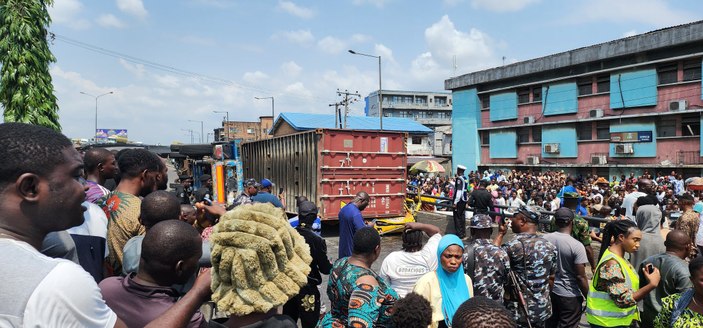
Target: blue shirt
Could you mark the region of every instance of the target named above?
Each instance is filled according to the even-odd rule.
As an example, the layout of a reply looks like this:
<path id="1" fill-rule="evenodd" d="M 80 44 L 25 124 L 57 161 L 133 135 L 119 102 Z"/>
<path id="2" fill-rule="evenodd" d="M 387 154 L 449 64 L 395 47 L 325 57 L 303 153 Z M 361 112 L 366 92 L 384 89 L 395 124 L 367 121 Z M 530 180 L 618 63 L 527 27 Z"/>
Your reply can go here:
<path id="1" fill-rule="evenodd" d="M 275 196 L 267 192 L 265 192 L 259 191 L 255 196 L 251 197 L 252 202 L 263 203 L 270 203 L 275 206 L 281 208 L 283 208 L 283 206 L 279 199 Z"/>
<path id="2" fill-rule="evenodd" d="M 587 209 L 583 207 L 579 204 L 576 209 L 576 214 L 582 216 L 587 216 L 588 214 Z"/>
<path id="3" fill-rule="evenodd" d="M 353 237 L 356 231 L 364 227 L 365 225 L 361 212 L 355 204 L 351 203 L 342 208 L 339 213 L 339 224 L 340 228 L 339 237 L 339 247 L 338 258 L 348 257 L 348 256 L 352 255 L 353 247 Z"/>

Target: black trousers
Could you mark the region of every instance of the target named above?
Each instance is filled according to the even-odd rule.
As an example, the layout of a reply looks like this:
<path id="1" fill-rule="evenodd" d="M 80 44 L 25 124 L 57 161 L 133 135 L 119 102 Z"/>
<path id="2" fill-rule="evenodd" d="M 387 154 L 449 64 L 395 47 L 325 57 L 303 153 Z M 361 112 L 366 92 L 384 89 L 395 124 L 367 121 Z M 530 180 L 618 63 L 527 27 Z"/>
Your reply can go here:
<path id="1" fill-rule="evenodd" d="M 466 202 L 460 200 L 456 205 L 453 212 L 453 221 L 456 234 L 459 238 L 464 238 L 466 235 L 466 224 L 465 226 L 466 217 L 465 219 Z"/>
<path id="2" fill-rule="evenodd" d="M 579 323 L 581 319 L 583 307 L 582 308 L 583 301 L 583 297 L 564 297 L 551 293 L 550 295 L 552 306 L 552 316 L 547 320 L 546 325 L 547 328 L 566 328 L 579 327 Z"/>
<path id="3" fill-rule="evenodd" d="M 320 316 L 320 294 L 316 285 L 309 284 L 300 289 L 299 294 L 290 299 L 283 307 L 283 314 L 289 316 L 297 323 L 299 318 L 303 328 L 313 328 L 316 326 Z"/>

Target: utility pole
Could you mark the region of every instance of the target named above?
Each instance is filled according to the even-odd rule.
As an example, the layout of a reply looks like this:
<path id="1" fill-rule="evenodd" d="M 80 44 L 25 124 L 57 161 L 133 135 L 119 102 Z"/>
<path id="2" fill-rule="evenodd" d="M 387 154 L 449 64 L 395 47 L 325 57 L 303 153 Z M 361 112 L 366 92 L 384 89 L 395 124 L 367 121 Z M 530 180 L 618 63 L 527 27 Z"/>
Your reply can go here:
<path id="1" fill-rule="evenodd" d="M 359 100 L 362 96 L 357 91 L 353 93 L 347 91 L 349 90 L 340 91 L 337 88 L 337 96 L 344 96 L 344 99 L 339 103 L 335 105 L 340 106 L 344 106 L 343 127 L 341 128 L 346 129 L 347 127 L 347 117 L 349 114 L 349 105 Z"/>

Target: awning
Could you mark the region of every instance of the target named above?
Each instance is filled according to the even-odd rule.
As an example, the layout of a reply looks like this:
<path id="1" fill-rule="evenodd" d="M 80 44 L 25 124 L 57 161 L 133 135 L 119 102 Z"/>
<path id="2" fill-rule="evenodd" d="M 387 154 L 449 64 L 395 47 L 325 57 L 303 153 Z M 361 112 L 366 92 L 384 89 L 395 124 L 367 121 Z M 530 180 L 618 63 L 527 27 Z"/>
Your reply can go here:
<path id="1" fill-rule="evenodd" d="M 407 163 L 408 166 L 411 166 L 422 160 L 433 160 L 438 162 L 439 163 L 444 163 L 450 160 L 449 159 L 449 158 L 438 157 L 428 156 L 408 156 Z"/>

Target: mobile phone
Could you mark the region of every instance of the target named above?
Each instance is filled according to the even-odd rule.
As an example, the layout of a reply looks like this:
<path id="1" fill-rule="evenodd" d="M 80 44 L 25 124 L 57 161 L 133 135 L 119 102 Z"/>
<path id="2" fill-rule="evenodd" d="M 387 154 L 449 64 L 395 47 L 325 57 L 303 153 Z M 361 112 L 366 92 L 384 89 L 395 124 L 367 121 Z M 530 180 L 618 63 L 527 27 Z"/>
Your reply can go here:
<path id="1" fill-rule="evenodd" d="M 647 264 L 645 268 L 646 268 L 647 272 L 651 274 L 654 272 L 654 268 L 653 264 Z"/>
<path id="2" fill-rule="evenodd" d="M 284 189 L 285 188 L 280 187 L 279 190 L 278 194 L 282 194 Z"/>

